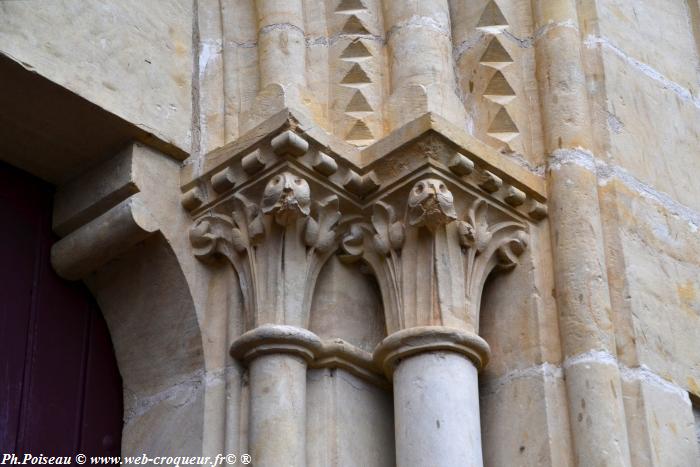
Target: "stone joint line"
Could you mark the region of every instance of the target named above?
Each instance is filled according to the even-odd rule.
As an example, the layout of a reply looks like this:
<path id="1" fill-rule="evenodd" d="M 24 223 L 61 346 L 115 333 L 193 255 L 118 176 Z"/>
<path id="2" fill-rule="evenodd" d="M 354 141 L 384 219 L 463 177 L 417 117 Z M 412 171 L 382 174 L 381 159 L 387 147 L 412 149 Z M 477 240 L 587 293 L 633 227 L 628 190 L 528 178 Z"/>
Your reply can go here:
<path id="1" fill-rule="evenodd" d="M 616 357 L 605 351 L 592 350 L 566 359 L 561 365 L 548 362 L 526 368 L 513 370 L 493 380 L 482 383 L 482 391 L 481 396 L 495 394 L 508 385 L 515 381 L 526 378 L 557 379 L 562 379 L 566 370 L 574 366 L 598 364 L 598 365 L 617 366 L 624 381 L 629 382 L 642 382 L 681 398 L 685 402 L 690 405 L 691 403 L 688 391 L 658 375 L 645 365 L 631 368 L 620 363 Z"/>
<path id="2" fill-rule="evenodd" d="M 666 77 L 664 74 L 650 66 L 632 57 L 623 50 L 608 39 L 604 37 L 589 35 L 584 42 L 585 47 L 592 49 L 599 45 L 611 51 L 629 65 L 661 85 L 665 88 L 670 90 L 682 100 L 691 104 L 700 110 L 700 97 L 694 97 L 690 90 Z"/>
<path id="3" fill-rule="evenodd" d="M 700 212 L 682 204 L 667 194 L 656 190 L 633 176 L 626 170 L 618 166 L 612 165 L 596 157 L 590 152 L 580 148 L 574 149 L 557 149 L 552 155 L 548 163 L 548 170 L 560 170 L 563 165 L 570 164 L 575 164 L 597 174 L 600 186 L 604 186 L 614 179 L 619 180 L 629 189 L 661 205 L 672 214 L 686 221 L 693 232 L 700 230 Z"/>

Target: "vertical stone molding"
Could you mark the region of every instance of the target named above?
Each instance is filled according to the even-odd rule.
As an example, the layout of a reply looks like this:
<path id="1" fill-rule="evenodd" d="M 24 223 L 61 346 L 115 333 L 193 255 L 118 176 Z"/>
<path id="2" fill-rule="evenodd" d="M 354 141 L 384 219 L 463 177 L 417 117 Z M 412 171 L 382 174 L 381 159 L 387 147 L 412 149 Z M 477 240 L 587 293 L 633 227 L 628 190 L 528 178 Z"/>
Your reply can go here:
<path id="1" fill-rule="evenodd" d="M 585 73 L 583 68 L 577 6 L 573 0 L 538 1 L 536 23 L 547 27 L 536 48 L 543 115 L 545 148 L 549 155 L 548 174 L 551 201 L 550 208 L 553 245 L 554 272 L 562 347 L 566 360 L 564 366 L 576 465 L 600 465 L 628 467 L 631 463 L 620 374 L 616 358 L 617 351 L 606 265 L 596 169 Z"/>
<path id="2" fill-rule="evenodd" d="M 414 116 L 425 112 L 438 111 L 447 119 L 461 126 L 467 122 L 464 107 L 456 93 L 455 85 L 456 81 L 453 64 L 449 6 L 447 0 L 411 2 L 384 1 L 389 57 L 390 92 L 389 103 L 389 126 L 393 129 L 401 126 Z"/>
<path id="3" fill-rule="evenodd" d="M 304 33 L 304 16 L 302 0 L 256 0 L 255 4 L 257 9 L 260 80 L 260 89 L 264 89 L 270 85 L 277 84 L 282 86 L 295 85 L 302 87 L 306 85 L 306 47 Z"/>

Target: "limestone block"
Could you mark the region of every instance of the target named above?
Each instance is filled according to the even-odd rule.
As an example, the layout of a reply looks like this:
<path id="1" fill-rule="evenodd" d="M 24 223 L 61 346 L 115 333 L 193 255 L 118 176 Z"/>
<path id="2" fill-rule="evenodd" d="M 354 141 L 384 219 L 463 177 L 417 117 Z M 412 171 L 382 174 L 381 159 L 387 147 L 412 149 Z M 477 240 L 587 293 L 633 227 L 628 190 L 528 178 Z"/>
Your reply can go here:
<path id="1" fill-rule="evenodd" d="M 686 95 L 668 82 L 646 73 L 637 66 L 631 65 L 628 59 L 603 45 L 601 52 L 605 70 L 605 88 L 608 96 L 605 106 L 596 110 L 604 113 L 600 120 L 607 125 L 606 132 L 609 136 L 607 151 L 614 164 L 622 167 L 639 180 L 669 195 L 687 206 L 696 210 L 700 209 L 700 188 L 694 175 L 700 170 L 700 159 L 697 154 L 700 143 L 700 104 L 697 99 Z"/>
<path id="2" fill-rule="evenodd" d="M 700 288 L 700 259 L 697 253 L 700 249 L 697 218 L 687 218 L 693 213 L 667 198 L 650 199 L 649 193 L 637 191 L 638 186 L 628 185 L 614 178 L 604 186 L 602 192 L 606 200 L 605 220 L 616 226 L 621 256 L 615 262 L 615 275 L 623 280 L 613 282 L 613 293 L 625 297 L 624 308 L 618 312 L 628 317 L 627 328 L 620 327 L 619 332 L 626 336 L 627 347 L 623 347 L 627 360 L 650 368 L 661 377 L 668 379 L 697 395 L 700 391 L 700 373 L 697 357 L 700 353 L 700 301 L 698 295 Z"/>
<path id="3" fill-rule="evenodd" d="M 624 378 L 623 389 L 625 393 L 625 408 L 628 424 L 633 465 L 637 467 L 682 467 L 696 465 L 700 457 L 699 445 L 695 435 L 695 422 L 691 404 L 687 394 L 682 390 L 675 387 L 647 371 L 628 370 Z"/>
<path id="4" fill-rule="evenodd" d="M 358 265 L 345 265 L 336 257 L 332 257 L 320 273 L 311 308 L 310 329 L 322 338 L 341 338 L 369 352 L 373 351 L 375 347 L 386 335 L 384 316 L 380 293 L 375 280 L 367 272 L 363 273 Z M 343 309 L 342 314 L 336 311 Z"/>
<path id="5" fill-rule="evenodd" d="M 99 272 L 88 277 L 86 282 L 97 299 L 109 328 L 125 390 L 137 398 L 146 398 L 162 392 L 188 378 L 204 366 L 201 334 L 189 290 L 183 286 L 185 282 L 175 257 L 161 237 L 153 237 L 132 248 L 129 253 L 105 265 Z M 133 283 L 143 284 L 138 289 Z"/>
<path id="6" fill-rule="evenodd" d="M 539 102 L 539 94 L 537 90 L 535 52 L 533 37 L 532 12 L 528 4 L 516 1 L 500 1 L 484 0 L 465 2 L 454 0 L 451 4 L 451 21 L 455 63 L 462 100 L 472 120 L 469 125 L 469 132 L 494 147 L 519 154 L 532 164 L 537 165 L 542 162 L 540 107 L 534 103 Z"/>
<path id="7" fill-rule="evenodd" d="M 390 393 L 369 384 L 340 369 L 321 369 L 309 371 L 307 380 L 308 429 L 308 466 L 313 467 L 324 467 L 328 466 L 351 467 L 360 465 L 370 467 L 387 467 L 395 465 L 394 446 L 393 406 Z"/>
<path id="8" fill-rule="evenodd" d="M 550 363 L 521 370 L 517 370 L 498 378 L 491 378 L 487 376 L 480 378 L 480 399 L 485 466 L 558 467 L 574 466 L 571 449 L 565 390 L 561 369 Z"/>
<path id="9" fill-rule="evenodd" d="M 202 437 L 204 407 L 204 386 L 198 375 L 191 379 L 169 388 L 147 400 L 139 400 L 132 406 L 128 397 L 129 392 L 125 391 L 125 424 L 123 434 L 121 456 L 138 456 L 145 454 L 150 457 L 159 456 L 202 456 Z"/>
<path id="10" fill-rule="evenodd" d="M 502 376 L 512 370 L 529 368 L 544 362 L 558 362 L 561 358 L 557 312 L 552 295 L 540 292 L 553 289 L 551 265 L 547 260 L 549 237 L 546 227 L 531 230 L 532 250 L 540 252 L 535 258 L 527 252 L 520 258 L 521 266 L 506 274 L 502 274 L 487 283 L 483 293 L 479 333 L 489 344 L 493 356 L 489 365 L 484 370 L 481 376 L 488 379 Z"/>
<path id="11" fill-rule="evenodd" d="M 94 2 L 78 0 L 62 0 L 46 4 L 37 1 L 3 2 L 0 6 L 0 52 L 64 87 L 185 151 L 189 151 L 191 138 L 192 64 L 192 3 L 187 0 L 170 0 L 163 2 L 143 2 L 136 0 L 128 0 L 117 2 Z"/>
<path id="12" fill-rule="evenodd" d="M 619 49 L 632 59 L 657 71 L 668 79 L 691 91 L 696 97 L 700 91 L 700 82 L 697 77 L 697 71 L 700 66 L 700 56 L 696 47 L 692 22 L 696 21 L 688 7 L 693 1 L 669 2 L 662 0 L 647 0 L 640 4 L 623 0 L 597 0 L 597 34 L 606 44 Z"/>
<path id="13" fill-rule="evenodd" d="M 259 89 L 258 49 L 257 44 L 257 20 L 254 2 L 250 1 L 220 2 L 221 20 L 222 27 L 224 99 L 225 125 L 225 143 L 231 142 L 240 136 L 240 122 L 241 114 L 249 110 Z"/>
<path id="14" fill-rule="evenodd" d="M 137 193 L 151 182 L 148 177 L 148 158 L 160 159 L 164 156 L 141 144 L 135 143 L 130 145 L 107 161 L 83 174 L 79 177 L 61 186 L 57 192 L 54 206 L 53 229 L 59 235 L 64 236 L 78 227 L 88 222 L 130 196 Z"/>
<path id="15" fill-rule="evenodd" d="M 197 139 L 192 146 L 194 153 L 204 153 L 224 144 L 226 116 L 223 99 L 221 94 L 224 87 L 223 38 L 220 1 L 215 0 L 203 0 L 192 4 L 197 10 L 195 30 L 199 40 L 197 47 L 193 92 L 198 100 L 196 108 L 198 114 L 195 118 L 198 124 L 193 136 Z"/>

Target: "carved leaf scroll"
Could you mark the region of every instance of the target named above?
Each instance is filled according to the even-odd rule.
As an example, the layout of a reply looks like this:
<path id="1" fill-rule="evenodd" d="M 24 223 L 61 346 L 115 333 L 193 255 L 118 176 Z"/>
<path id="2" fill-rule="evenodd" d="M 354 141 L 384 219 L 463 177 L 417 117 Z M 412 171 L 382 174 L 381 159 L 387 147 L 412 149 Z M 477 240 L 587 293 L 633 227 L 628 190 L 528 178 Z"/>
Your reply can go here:
<path id="1" fill-rule="evenodd" d="M 377 202 L 374 207 L 374 212 L 372 216 L 371 221 L 375 231 L 373 238 L 373 246 L 380 255 L 387 255 L 390 250 L 399 250 L 403 245 L 405 238 L 405 233 L 403 223 L 396 220 L 395 210 L 388 204 L 381 202 Z"/>
<path id="2" fill-rule="evenodd" d="M 194 226 L 190 231 L 190 240 L 196 257 L 205 260 L 218 256 L 223 256 L 230 257 L 231 252 L 233 223 L 230 217 L 222 215 L 210 215 L 198 220 Z"/>
<path id="3" fill-rule="evenodd" d="M 335 229 L 341 216 L 339 210 L 339 201 L 337 196 L 332 195 L 316 203 L 316 219 L 310 216 L 306 223 L 305 232 L 305 239 L 306 245 L 324 253 L 331 251 L 335 247 L 336 235 Z"/>

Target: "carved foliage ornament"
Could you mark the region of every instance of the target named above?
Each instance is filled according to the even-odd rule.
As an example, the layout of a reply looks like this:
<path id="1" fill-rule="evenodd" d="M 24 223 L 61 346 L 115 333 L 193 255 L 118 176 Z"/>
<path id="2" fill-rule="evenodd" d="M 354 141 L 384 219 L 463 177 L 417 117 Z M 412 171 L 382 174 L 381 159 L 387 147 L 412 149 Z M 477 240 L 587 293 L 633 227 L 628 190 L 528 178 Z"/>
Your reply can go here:
<path id="1" fill-rule="evenodd" d="M 418 181 L 409 192 L 404 219 L 399 220 L 393 207 L 383 202 L 376 202 L 370 223 L 359 223 L 350 227 L 341 240 L 341 260 L 350 261 L 362 258 L 368 262 L 376 273 L 382 291 L 389 333 L 414 326 L 441 325 L 478 331 L 478 314 L 482 289 L 486 279 L 493 270 L 513 268 L 527 245 L 527 236 L 525 226 L 515 221 L 489 222 L 488 203 L 481 199 L 474 200 L 461 220 L 457 215 L 452 194 L 442 180 L 430 178 Z"/>
<path id="2" fill-rule="evenodd" d="M 484 199 L 475 199 L 460 217 L 457 213 L 452 192 L 442 180 L 434 178 L 422 179 L 415 183 L 409 192 L 400 218 L 393 205 L 380 201 L 375 203 L 371 217 L 367 222 L 359 218 L 344 224 L 342 239 L 337 234 L 341 217 L 336 195 L 313 202 L 308 182 L 289 171 L 273 176 L 268 182 L 258 204 L 241 195 L 236 195 L 232 217 L 213 213 L 199 219 L 191 232 L 191 240 L 197 256 L 203 259 L 218 255 L 226 256 L 237 269 L 246 304 L 249 328 L 268 322 L 307 327 L 312 295 L 318 273 L 329 257 L 340 246 L 340 259 L 347 262 L 363 259 L 373 268 L 381 288 L 389 333 L 414 326 L 436 325 L 449 326 L 478 332 L 478 313 L 483 285 L 493 270 L 514 267 L 527 245 L 526 226 L 498 214 L 491 216 L 489 205 Z"/>
<path id="3" fill-rule="evenodd" d="M 320 269 L 336 248 L 336 227 L 340 218 L 338 199 L 335 195 L 313 202 L 308 181 L 289 172 L 274 175 L 267 184 L 259 204 L 240 194 L 235 196 L 232 217 L 214 213 L 200 218 L 192 229 L 190 235 L 195 255 L 204 260 L 217 256 L 224 256 L 233 264 L 239 276 L 247 312 L 248 327 L 252 328 L 265 323 L 286 324 L 301 327 L 307 327 L 313 289 Z"/>

